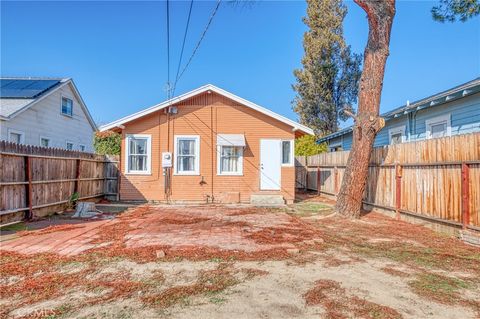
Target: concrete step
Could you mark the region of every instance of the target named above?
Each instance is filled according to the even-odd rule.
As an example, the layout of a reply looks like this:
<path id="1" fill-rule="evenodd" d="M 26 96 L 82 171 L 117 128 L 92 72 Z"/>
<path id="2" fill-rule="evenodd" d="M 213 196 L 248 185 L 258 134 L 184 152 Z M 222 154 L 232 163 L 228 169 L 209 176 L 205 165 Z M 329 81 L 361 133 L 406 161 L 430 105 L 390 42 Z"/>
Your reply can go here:
<path id="1" fill-rule="evenodd" d="M 285 201 L 282 195 L 276 195 L 256 194 L 252 194 L 250 198 L 250 203 L 255 206 L 272 207 L 284 206 L 285 205 Z"/>

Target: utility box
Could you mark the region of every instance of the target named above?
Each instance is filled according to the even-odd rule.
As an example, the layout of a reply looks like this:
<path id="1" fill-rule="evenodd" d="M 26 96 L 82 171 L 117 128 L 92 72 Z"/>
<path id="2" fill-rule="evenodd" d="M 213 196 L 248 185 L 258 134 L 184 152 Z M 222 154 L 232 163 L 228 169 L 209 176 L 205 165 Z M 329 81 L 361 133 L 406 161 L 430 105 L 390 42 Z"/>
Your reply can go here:
<path id="1" fill-rule="evenodd" d="M 162 155 L 162 168 L 171 168 L 172 166 L 172 153 L 170 152 L 163 152 Z"/>

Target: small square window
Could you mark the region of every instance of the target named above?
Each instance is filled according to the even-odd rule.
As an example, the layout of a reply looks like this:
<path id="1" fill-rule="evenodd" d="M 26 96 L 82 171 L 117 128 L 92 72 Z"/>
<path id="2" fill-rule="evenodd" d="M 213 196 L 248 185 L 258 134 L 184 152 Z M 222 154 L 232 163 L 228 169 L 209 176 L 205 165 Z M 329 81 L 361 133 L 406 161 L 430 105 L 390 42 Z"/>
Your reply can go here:
<path id="1" fill-rule="evenodd" d="M 40 145 L 43 147 L 49 147 L 50 145 L 50 139 L 43 137 L 41 137 L 40 140 Z"/>
<path id="2" fill-rule="evenodd" d="M 438 138 L 442 137 L 451 136 L 451 118 L 450 114 L 443 115 L 432 118 L 426 120 L 426 139 L 434 138 Z"/>
<path id="3" fill-rule="evenodd" d="M 81 144 L 79 145 L 79 149 L 81 152 L 85 152 L 86 148 L 86 146 Z"/>
<path id="4" fill-rule="evenodd" d="M 402 143 L 402 134 L 400 133 L 394 133 L 396 134 L 392 134 L 390 138 L 391 138 L 391 140 L 390 144 L 395 145 L 393 144 L 398 144 Z"/>
<path id="5" fill-rule="evenodd" d="M 62 101 L 61 110 L 62 114 L 69 116 L 73 116 L 73 102 L 71 99 L 64 97 L 62 97 Z"/>
<path id="6" fill-rule="evenodd" d="M 292 165 L 293 161 L 293 152 L 292 141 L 288 140 L 290 141 L 282 141 L 282 164 L 285 165 Z"/>
<path id="7" fill-rule="evenodd" d="M 16 144 L 21 144 L 25 143 L 25 135 L 23 132 L 11 129 L 8 129 L 8 138 L 9 142 L 18 143 Z"/>
<path id="8" fill-rule="evenodd" d="M 66 149 L 69 150 L 73 150 L 74 146 L 75 145 L 71 142 L 66 142 Z"/>

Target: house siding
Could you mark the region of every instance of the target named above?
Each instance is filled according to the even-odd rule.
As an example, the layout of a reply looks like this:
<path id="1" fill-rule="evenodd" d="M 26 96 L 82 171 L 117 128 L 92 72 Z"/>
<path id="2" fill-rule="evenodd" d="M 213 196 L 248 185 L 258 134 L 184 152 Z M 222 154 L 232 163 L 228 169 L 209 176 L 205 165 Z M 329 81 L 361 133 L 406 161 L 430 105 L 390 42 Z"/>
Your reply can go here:
<path id="1" fill-rule="evenodd" d="M 67 140 L 73 142 L 75 150 L 79 150 L 79 144 L 86 145 L 86 152 L 93 152 L 93 138 L 94 130 L 90 124 L 86 115 L 82 108 L 80 103 L 75 95 L 71 86 L 68 84 L 60 88 L 18 115 L 7 121 L 0 120 L 0 136 L 2 140 L 8 140 L 8 130 L 11 129 L 24 132 L 25 136 L 24 144 L 33 145 L 40 145 L 40 136 L 45 137 L 50 139 L 50 147 L 65 148 Z M 62 95 L 73 100 L 73 116 L 69 117 L 61 114 L 61 99 Z"/>
<path id="2" fill-rule="evenodd" d="M 386 126 L 378 133 L 374 143 L 374 147 L 384 146 L 389 144 L 389 130 L 404 124 L 406 128 L 406 141 L 417 141 L 426 139 L 426 121 L 435 117 L 450 114 L 451 126 L 451 135 L 466 134 L 476 132 L 480 132 L 480 92 L 467 97 L 437 106 L 421 110 L 416 113 L 411 121 L 406 114 L 400 117 L 386 122 Z M 329 141 L 329 145 L 334 144 L 341 140 L 343 150 L 350 150 L 352 146 L 352 133 L 350 132 Z"/>
<path id="3" fill-rule="evenodd" d="M 177 104 L 178 108 L 178 113 L 170 117 L 170 125 L 167 121 L 167 116 L 162 110 L 145 116 L 125 124 L 122 133 L 122 156 L 121 169 L 123 175 L 121 179 L 120 194 L 122 200 L 165 200 L 164 189 L 164 178 L 161 166 L 161 153 L 167 151 L 174 152 L 174 135 L 200 135 L 200 167 L 199 175 L 178 175 L 172 174 L 171 195 L 170 199 L 176 201 L 192 201 L 205 202 L 208 197 L 213 195 L 216 201 L 220 200 L 230 192 L 239 193 L 241 202 L 250 202 L 250 194 L 281 194 L 288 203 L 294 200 L 295 170 L 293 166 L 281 166 L 281 191 L 260 191 L 260 182 L 259 166 L 260 158 L 260 139 L 294 140 L 295 134 L 290 126 L 220 95 L 215 93 L 204 93 Z M 243 157 L 243 176 L 217 176 L 217 154 L 216 133 L 221 134 L 244 134 L 247 145 L 244 150 Z M 129 134 L 151 134 L 152 146 L 151 175 L 133 175 L 125 173 L 125 137 Z"/>

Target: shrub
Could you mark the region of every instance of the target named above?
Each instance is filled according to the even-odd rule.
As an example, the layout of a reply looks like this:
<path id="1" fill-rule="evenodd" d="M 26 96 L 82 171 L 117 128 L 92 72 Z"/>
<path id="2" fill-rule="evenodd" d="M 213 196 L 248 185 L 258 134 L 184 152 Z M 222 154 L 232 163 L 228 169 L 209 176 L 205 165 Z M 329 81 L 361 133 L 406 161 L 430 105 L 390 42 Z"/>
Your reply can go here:
<path id="1" fill-rule="evenodd" d="M 316 142 L 317 136 L 305 135 L 295 140 L 295 155 L 298 156 L 308 156 L 326 152 L 327 148 L 327 147 L 326 143 L 319 144 Z"/>
<path id="2" fill-rule="evenodd" d="M 105 155 L 120 155 L 121 139 L 121 135 L 112 131 L 106 131 L 104 132 L 96 132 L 94 138 L 94 146 L 96 154 Z"/>

